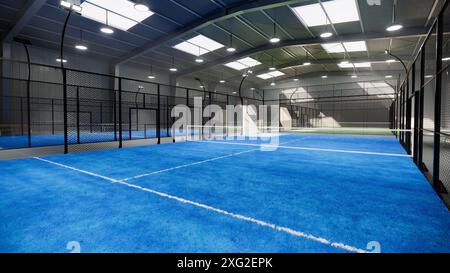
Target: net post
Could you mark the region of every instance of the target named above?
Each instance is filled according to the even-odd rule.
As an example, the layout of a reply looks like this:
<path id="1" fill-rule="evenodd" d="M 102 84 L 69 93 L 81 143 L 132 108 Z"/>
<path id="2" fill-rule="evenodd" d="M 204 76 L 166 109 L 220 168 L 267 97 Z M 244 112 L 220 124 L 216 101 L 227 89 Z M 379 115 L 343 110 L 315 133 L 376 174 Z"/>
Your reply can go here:
<path id="1" fill-rule="evenodd" d="M 21 134 L 23 137 L 24 133 L 24 124 L 23 109 L 23 97 L 20 97 L 20 111 L 21 115 L 20 113 L 21 125 Z"/>
<path id="2" fill-rule="evenodd" d="M 63 87 L 63 103 L 64 129 L 64 154 L 68 154 L 68 115 L 68 107 L 67 102 L 68 104 L 67 87 L 67 73 L 66 68 L 62 67 Z"/>
<path id="3" fill-rule="evenodd" d="M 51 112 L 52 126 L 52 135 L 56 134 L 55 133 L 55 120 L 54 105 L 54 99 L 51 99 L 51 110 L 52 108 Z"/>
<path id="4" fill-rule="evenodd" d="M 117 105 L 116 98 L 116 90 L 113 90 L 114 94 L 113 103 L 113 115 L 114 131 L 114 141 L 117 141 L 117 111 L 116 109 Z"/>
<path id="5" fill-rule="evenodd" d="M 132 123 L 131 116 L 132 118 L 131 112 L 132 108 L 129 108 L 128 111 L 128 122 L 129 136 L 129 140 L 132 140 Z M 138 112 L 137 108 L 136 111 L 137 112 Z"/>
<path id="6" fill-rule="evenodd" d="M 76 93 L 76 119 L 77 125 L 76 123 L 77 133 L 77 144 L 80 144 L 80 109 L 79 92 L 79 86 L 77 86 Z"/>
<path id="7" fill-rule="evenodd" d="M 123 139 L 122 132 L 123 134 L 122 121 L 122 78 L 119 77 L 118 80 L 119 86 L 118 90 L 119 94 L 118 93 L 119 107 L 118 111 L 119 117 L 119 148 L 122 148 L 123 146 Z"/>
<path id="8" fill-rule="evenodd" d="M 160 132 L 161 128 L 160 119 L 160 115 L 161 107 L 160 109 L 161 104 L 160 99 L 160 84 L 158 84 L 157 87 L 157 113 L 156 117 L 157 121 L 157 132 L 156 130 L 157 138 L 157 144 L 160 144 L 161 142 L 161 136 Z"/>

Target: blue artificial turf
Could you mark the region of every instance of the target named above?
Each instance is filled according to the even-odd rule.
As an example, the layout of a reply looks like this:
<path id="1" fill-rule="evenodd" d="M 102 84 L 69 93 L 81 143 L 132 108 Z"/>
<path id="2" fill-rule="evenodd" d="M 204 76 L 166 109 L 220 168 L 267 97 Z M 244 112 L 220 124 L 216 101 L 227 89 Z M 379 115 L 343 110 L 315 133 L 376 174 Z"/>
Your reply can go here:
<path id="1" fill-rule="evenodd" d="M 236 145 L 202 142 L 188 142 L 45 157 L 45 159 L 117 180 L 129 178 L 128 183 L 176 196 L 245 216 L 365 250 L 369 241 L 379 241 L 382 252 L 450 252 L 450 214 L 410 158 L 397 156 L 319 151 L 282 148 L 269 152 L 241 144 L 262 144 L 264 140 L 235 140 Z M 67 252 L 66 245 L 68 241 L 80 241 L 82 252 L 346 252 L 345 250 L 216 212 L 133 188 L 80 172 L 33 159 L 0 161 L 0 170 L 3 178 L 0 183 L 0 252 Z M 338 136 L 323 135 L 283 135 L 280 141 L 282 146 L 346 150 L 406 155 L 398 141 L 391 137 Z M 170 170 L 135 178 L 130 178 L 166 169 Z"/>

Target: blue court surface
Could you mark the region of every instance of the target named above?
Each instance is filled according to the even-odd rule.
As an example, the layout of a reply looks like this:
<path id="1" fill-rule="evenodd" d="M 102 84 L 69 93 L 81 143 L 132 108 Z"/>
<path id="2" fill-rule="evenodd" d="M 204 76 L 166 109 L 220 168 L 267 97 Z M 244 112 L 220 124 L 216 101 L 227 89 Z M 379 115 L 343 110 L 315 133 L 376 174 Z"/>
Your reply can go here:
<path id="1" fill-rule="evenodd" d="M 196 141 L 16 160 L 0 162 L 1 179 L 0 184 L 0 252 L 67 252 L 67 242 L 79 242 L 82 252 L 342 252 L 347 253 L 371 251 L 373 246 L 379 246 L 382 252 L 450 252 L 450 213 L 395 138 L 386 136 L 310 135 L 285 134 L 281 136 L 278 144 L 270 144 L 261 140 L 228 140 Z"/>

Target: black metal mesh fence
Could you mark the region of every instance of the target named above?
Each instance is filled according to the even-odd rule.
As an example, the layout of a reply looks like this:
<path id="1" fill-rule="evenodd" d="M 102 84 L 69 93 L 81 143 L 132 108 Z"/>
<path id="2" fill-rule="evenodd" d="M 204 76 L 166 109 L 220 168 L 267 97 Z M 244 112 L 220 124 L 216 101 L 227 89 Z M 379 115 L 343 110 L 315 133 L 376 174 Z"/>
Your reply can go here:
<path id="1" fill-rule="evenodd" d="M 239 104 L 242 100 L 235 94 L 224 94 L 161 84 L 77 70 L 66 69 L 66 82 L 67 98 L 64 102 L 64 88 L 61 67 L 31 64 L 30 96 L 27 95 L 28 64 L 22 62 L 2 60 L 2 68 L 8 68 L 1 79 L 2 89 L 1 101 L 2 105 L 0 131 L 0 149 L 12 149 L 49 146 L 67 146 L 67 152 L 94 150 L 106 147 L 122 147 L 123 142 L 151 139 L 160 141 L 163 137 L 174 137 L 171 128 L 175 119 L 172 115 L 173 108 L 177 105 L 188 105 L 192 113 L 202 113 L 211 103 L 225 108 L 226 104 Z M 261 104 L 260 99 L 244 98 L 247 103 Z M 202 98 L 203 103 L 194 108 L 194 97 Z M 67 143 L 65 139 L 65 127 L 67 127 Z M 209 119 L 205 117 L 201 122 L 205 123 Z"/>
<path id="2" fill-rule="evenodd" d="M 424 173 L 436 191 L 450 206 L 450 199 L 448 195 L 450 188 L 450 91 L 449 83 L 450 39 L 448 32 L 448 22 L 450 14 L 450 9 L 447 2 L 431 27 L 430 32 L 416 58 L 412 64 L 405 81 L 401 85 L 401 90 L 408 88 L 411 92 L 406 99 L 411 99 L 412 105 L 411 109 L 401 105 L 407 106 L 401 96 L 396 101 L 396 124 L 399 128 L 414 129 L 414 134 L 411 139 L 400 137 L 400 141 L 408 148 L 409 142 L 414 143 L 413 152 L 415 162 Z M 414 83 L 414 88 L 409 87 Z"/>

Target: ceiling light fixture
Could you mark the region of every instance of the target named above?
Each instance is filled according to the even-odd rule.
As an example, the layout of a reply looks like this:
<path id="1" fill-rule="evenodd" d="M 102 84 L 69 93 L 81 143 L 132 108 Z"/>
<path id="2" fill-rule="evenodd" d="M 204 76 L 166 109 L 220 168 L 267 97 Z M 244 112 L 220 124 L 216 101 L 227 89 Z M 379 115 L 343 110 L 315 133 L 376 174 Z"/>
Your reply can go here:
<path id="1" fill-rule="evenodd" d="M 450 57 L 445 57 L 441 59 L 443 60 L 441 61 L 450 61 Z"/>
<path id="2" fill-rule="evenodd" d="M 150 75 L 147 77 L 150 79 L 155 79 L 156 78 L 153 73 L 153 68 L 154 67 L 150 66 Z"/>
<path id="3" fill-rule="evenodd" d="M 326 75 L 322 75 L 321 78 L 324 79 L 328 78 L 328 76 Z"/>
<path id="4" fill-rule="evenodd" d="M 269 41 L 274 44 L 280 42 L 280 38 L 278 37 L 277 36 L 276 30 L 277 30 L 275 22 L 273 25 L 274 32 L 273 30 L 273 36 Z"/>
<path id="5" fill-rule="evenodd" d="M 390 59 L 385 61 L 387 62 L 385 63 L 393 63 L 397 61 L 394 59 Z"/>
<path id="6" fill-rule="evenodd" d="M 307 62 L 303 63 L 303 66 L 309 66 L 312 64 L 310 62 Z"/>
<path id="7" fill-rule="evenodd" d="M 400 24 L 396 23 L 396 7 L 397 1 L 393 1 L 392 19 L 392 24 L 385 29 L 389 32 L 392 32 L 397 31 L 403 28 L 404 27 Z"/>
<path id="8" fill-rule="evenodd" d="M 80 39 L 79 43 L 75 45 L 75 48 L 82 51 L 85 51 L 89 48 L 83 43 L 83 34 L 81 28 L 80 31 Z"/>
<path id="9" fill-rule="evenodd" d="M 61 58 L 57 58 L 56 61 L 57 62 L 61 63 Z M 68 61 L 65 59 L 62 60 L 63 63 L 67 63 Z"/>
<path id="10" fill-rule="evenodd" d="M 393 25 L 392 25 L 386 28 L 387 31 L 392 32 L 397 31 L 403 28 L 403 26 L 399 24 L 395 24 Z"/>
<path id="11" fill-rule="evenodd" d="M 391 75 L 386 75 L 385 78 L 393 78 L 393 76 Z"/>
<path id="12" fill-rule="evenodd" d="M 177 72 L 178 70 L 175 65 L 175 61 L 173 55 L 172 58 L 172 66 L 168 69 L 172 72 Z"/>
<path id="13" fill-rule="evenodd" d="M 334 35 L 330 32 L 325 32 L 319 35 L 321 36 L 319 37 L 324 38 L 328 38 L 333 36 Z"/>
<path id="14" fill-rule="evenodd" d="M 235 52 L 236 50 L 237 49 L 233 47 L 233 35 L 234 34 L 230 33 L 230 43 L 228 48 L 227 49 L 228 52 Z"/>
<path id="15" fill-rule="evenodd" d="M 109 34 L 113 34 L 114 32 L 114 30 L 113 29 L 109 27 L 108 16 L 109 13 L 107 9 L 106 11 L 106 25 L 101 28 L 100 30 L 102 33 Z"/>
<path id="16" fill-rule="evenodd" d="M 135 10 L 139 11 L 140 12 L 147 12 L 149 11 L 149 7 L 143 2 L 145 1 L 136 1 L 136 3 L 134 5 Z"/>

